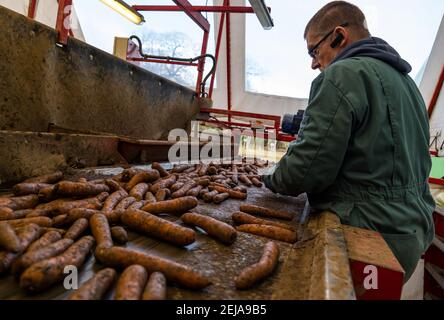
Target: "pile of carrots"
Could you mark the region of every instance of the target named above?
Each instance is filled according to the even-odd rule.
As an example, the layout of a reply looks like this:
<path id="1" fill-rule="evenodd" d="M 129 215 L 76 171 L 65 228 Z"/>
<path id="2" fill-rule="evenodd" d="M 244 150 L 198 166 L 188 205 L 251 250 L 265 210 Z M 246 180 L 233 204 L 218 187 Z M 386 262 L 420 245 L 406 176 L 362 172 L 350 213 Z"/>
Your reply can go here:
<path id="1" fill-rule="evenodd" d="M 191 212 L 201 201 L 218 204 L 229 199 L 246 200 L 248 187 L 262 187 L 261 177 L 257 169 L 267 163 L 215 165 L 211 164 L 176 165 L 170 170 L 165 170 L 159 163 L 153 163 L 151 169 L 142 170 L 130 168 L 111 178 L 88 181 L 82 178 L 77 181 L 63 181 L 63 173 L 59 172 L 26 180 L 13 187 L 13 196 L 0 196 L 0 274 L 13 273 L 22 288 L 30 292 L 40 292 L 64 280 L 64 266 L 81 267 L 92 250 L 96 259 L 105 267 L 71 294 L 70 299 L 102 299 L 118 277 L 115 269 L 124 269 L 117 282 L 115 299 L 165 299 L 167 282 L 198 291 L 210 285 L 212 281 L 205 274 L 188 266 L 150 254 L 131 250 L 114 244 L 124 245 L 129 239 L 126 229 L 179 246 L 187 246 L 196 240 L 196 230 L 188 227 L 200 227 L 211 237 L 227 245 L 235 243 L 238 231 L 292 243 L 296 241 L 296 232 L 285 223 L 263 219 L 267 217 L 286 220 L 294 219 L 292 214 L 251 205 L 241 205 L 239 212 L 233 213 L 232 220 L 236 227 L 208 216 Z M 273 272 L 279 258 L 279 249 L 276 243 L 268 242 L 257 264 L 247 267 L 235 280 L 237 289 L 247 289 Z M 178 216 L 187 226 L 165 220 L 158 214 L 170 214 Z"/>

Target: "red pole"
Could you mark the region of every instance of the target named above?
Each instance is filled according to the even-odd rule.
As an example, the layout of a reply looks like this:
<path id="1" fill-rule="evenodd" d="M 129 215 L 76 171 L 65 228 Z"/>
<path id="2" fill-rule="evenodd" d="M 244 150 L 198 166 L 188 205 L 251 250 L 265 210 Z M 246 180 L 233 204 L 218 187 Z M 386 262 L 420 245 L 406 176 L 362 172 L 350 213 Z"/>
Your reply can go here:
<path id="1" fill-rule="evenodd" d="M 58 38 L 58 43 L 63 45 L 67 45 L 67 43 L 69 36 L 70 26 L 65 24 L 67 24 L 68 23 L 70 14 L 71 14 L 71 10 L 66 7 L 72 6 L 72 0 L 59 0 L 58 14 L 57 18 L 56 29 L 59 33 Z"/>
<path id="2" fill-rule="evenodd" d="M 34 19 L 35 17 L 36 9 L 38 2 L 38 0 L 29 0 L 28 15 L 29 18 Z"/>
<path id="3" fill-rule="evenodd" d="M 217 39 L 215 54 L 216 63 L 215 70 L 217 70 L 217 64 L 219 56 L 221 40 L 222 38 L 223 29 L 225 20 L 226 13 L 222 13 L 220 22 L 219 27 Z M 209 94 L 210 100 L 212 97 L 216 72 L 212 75 L 210 85 Z"/>
<path id="4" fill-rule="evenodd" d="M 203 74 L 205 66 L 205 58 L 203 58 L 199 60 L 198 67 L 198 76 L 197 80 L 196 91 L 198 94 L 202 93 L 201 90 L 200 86 L 202 82 L 203 78 Z M 203 42 L 202 46 L 201 55 L 205 55 L 207 51 L 207 48 L 209 36 L 209 31 L 204 31 Z"/>
<path id="5" fill-rule="evenodd" d="M 440 95 L 444 80 L 444 67 L 443 67 L 436 87 L 431 101 L 429 106 L 428 111 L 429 118 L 430 120 L 434 110 L 434 109 L 438 100 L 439 96 Z"/>
<path id="6" fill-rule="evenodd" d="M 228 109 L 230 112 L 232 107 L 231 78 L 231 46 L 230 25 L 230 13 L 227 13 L 226 22 L 226 43 L 227 65 L 227 103 Z M 225 5 L 228 6 L 230 5 L 230 0 L 225 0 Z M 231 121 L 231 116 L 229 113 L 228 117 L 228 121 Z"/>

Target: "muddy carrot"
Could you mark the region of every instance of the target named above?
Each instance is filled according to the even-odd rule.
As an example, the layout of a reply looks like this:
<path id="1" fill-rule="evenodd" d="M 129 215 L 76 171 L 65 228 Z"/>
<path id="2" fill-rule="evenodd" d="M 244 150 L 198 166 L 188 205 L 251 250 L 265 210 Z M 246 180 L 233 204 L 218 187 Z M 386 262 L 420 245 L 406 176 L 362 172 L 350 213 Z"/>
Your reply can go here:
<path id="1" fill-rule="evenodd" d="M 147 280 L 148 276 L 147 272 L 143 266 L 137 265 L 131 265 L 124 270 L 118 281 L 115 294 L 115 300 L 140 300 Z"/>
<path id="2" fill-rule="evenodd" d="M 116 278 L 116 271 L 111 268 L 105 268 L 97 273 L 91 278 L 80 286 L 73 294 L 69 296 L 68 300 L 101 300 L 112 285 Z"/>
<path id="3" fill-rule="evenodd" d="M 210 285 L 211 283 L 207 276 L 189 267 L 175 262 L 168 259 L 162 258 L 148 254 L 118 247 L 113 247 L 111 248 L 99 248 L 96 252 L 96 258 L 105 265 L 113 267 L 123 268 L 135 264 L 143 265 L 149 274 L 150 273 L 158 271 L 164 274 L 168 282 L 175 283 L 187 288 L 197 290 L 202 289 Z"/>
<path id="4" fill-rule="evenodd" d="M 20 183 L 13 186 L 13 191 L 14 195 L 19 196 L 27 195 L 32 194 L 39 194 L 39 191 L 44 188 L 51 186 L 51 185 L 44 183 Z"/>
<path id="5" fill-rule="evenodd" d="M 203 189 L 203 186 L 201 185 L 197 185 L 197 186 L 189 190 L 186 194 L 188 196 L 190 196 L 197 197 L 202 189 Z"/>
<path id="6" fill-rule="evenodd" d="M 87 229 L 89 224 L 87 219 L 83 218 L 81 218 L 74 222 L 74 224 L 69 228 L 64 236 L 65 239 L 70 239 L 74 241 L 78 239 L 86 230 Z"/>
<path id="7" fill-rule="evenodd" d="M 144 291 L 143 293 L 142 300 L 165 300 L 166 298 L 166 279 L 164 275 L 162 273 L 158 272 L 153 272 L 150 276 Z"/>
<path id="8" fill-rule="evenodd" d="M 219 192 L 220 193 L 228 193 L 230 196 L 230 198 L 243 200 L 247 198 L 247 194 L 242 192 L 236 191 L 233 190 L 228 188 L 215 185 L 212 183 L 209 188 L 211 190 L 215 190 Z"/>
<path id="9" fill-rule="evenodd" d="M 110 190 L 108 186 L 104 184 L 97 184 L 77 182 L 66 181 L 62 181 L 57 183 L 55 187 L 55 191 L 58 196 L 67 197 L 82 197 L 93 196 L 99 194 L 103 192 L 109 192 Z"/>
<path id="10" fill-rule="evenodd" d="M 249 224 L 244 224 L 235 228 L 239 231 L 256 235 L 264 237 L 275 240 L 291 243 L 295 243 L 297 240 L 297 236 L 296 232 L 286 229 L 274 226 L 269 225 Z"/>
<path id="11" fill-rule="evenodd" d="M 127 197 L 128 197 L 128 193 L 125 190 L 121 189 L 123 190 L 116 191 L 111 194 L 110 195 L 105 201 L 102 208 L 102 212 L 107 212 L 112 211 L 117 204 L 123 199 Z"/>
<path id="12" fill-rule="evenodd" d="M 90 236 L 85 236 L 72 245 L 62 254 L 36 263 L 24 271 L 20 278 L 20 287 L 28 291 L 36 292 L 41 291 L 62 280 L 65 277 L 64 270 L 66 266 L 73 266 L 79 268 L 81 267 L 94 244 L 94 238 Z"/>
<path id="13" fill-rule="evenodd" d="M 51 258 L 63 253 L 66 250 L 75 242 L 71 239 L 62 239 L 37 250 L 29 251 L 13 262 L 12 267 L 12 273 L 17 276 L 19 275 L 33 264 L 46 259 Z"/>
<path id="14" fill-rule="evenodd" d="M 170 188 L 176 183 L 177 179 L 175 175 L 170 175 L 166 177 L 162 179 L 161 179 L 155 183 L 150 187 L 150 190 L 153 194 L 157 193 L 158 190 L 166 188 Z"/>
<path id="15" fill-rule="evenodd" d="M 56 172 L 44 175 L 31 178 L 25 180 L 24 183 L 46 183 L 50 184 L 55 183 L 62 179 L 63 177 L 63 173 L 60 171 L 56 171 Z"/>
<path id="16" fill-rule="evenodd" d="M 47 246 L 52 243 L 53 243 L 62 239 L 62 235 L 59 232 L 55 231 L 48 231 L 44 233 L 42 237 L 32 243 L 28 248 L 26 252 L 30 252 L 33 251 L 38 250 Z"/>
<path id="17" fill-rule="evenodd" d="M 42 227 L 51 227 L 52 225 L 52 221 L 50 218 L 46 217 L 36 217 L 32 218 L 26 218 L 13 220 L 9 220 L 3 221 L 15 228 L 17 228 L 22 227 L 28 224 L 36 224 Z"/>
<path id="18" fill-rule="evenodd" d="M 186 213 L 181 216 L 181 220 L 185 223 L 193 226 L 197 226 L 203 229 L 208 235 L 217 239 L 226 244 L 232 244 L 236 240 L 237 234 L 236 230 L 231 226 L 223 222 L 208 216 L 203 215 L 195 213 Z"/>
<path id="19" fill-rule="evenodd" d="M 151 168 L 156 170 L 159 171 L 161 177 L 165 177 L 169 175 L 169 174 L 159 163 L 155 162 L 153 162 L 151 166 Z"/>
<path id="20" fill-rule="evenodd" d="M 10 197 L 0 198 L 0 207 L 7 207 L 13 210 L 18 210 L 34 208 L 38 203 L 39 201 L 38 196 L 34 194 L 24 196 L 16 197 Z"/>
<path id="21" fill-rule="evenodd" d="M 122 223 L 134 230 L 142 233 L 146 235 L 154 237 L 179 246 L 187 246 L 195 241 L 195 232 L 191 229 L 180 226 L 174 223 L 140 210 L 126 210 L 121 217 Z"/>
<path id="22" fill-rule="evenodd" d="M 117 226 L 115 226 L 110 228 L 112 239 L 114 240 L 118 243 L 120 244 L 124 244 L 128 242 L 128 235 L 126 231 L 123 227 Z"/>
<path id="23" fill-rule="evenodd" d="M 240 211 L 251 214 L 266 217 L 276 218 L 281 219 L 288 220 L 292 220 L 294 216 L 292 213 L 284 211 L 275 210 L 263 207 L 252 205 L 241 205 L 240 207 Z"/>
<path id="24" fill-rule="evenodd" d="M 97 247 L 112 247 L 113 243 L 109 224 L 107 219 L 104 214 L 96 214 L 91 217 L 89 222 L 90 224 L 91 231 L 97 243 Z"/>
<path id="25" fill-rule="evenodd" d="M 129 191 L 135 186 L 139 183 L 145 182 L 148 183 L 153 182 L 159 179 L 160 175 L 158 171 L 151 169 L 146 170 L 148 171 L 144 171 L 137 174 L 133 176 L 129 182 L 126 185 L 125 190 Z"/>
<path id="26" fill-rule="evenodd" d="M 260 180 L 255 177 L 254 176 L 251 180 L 251 181 L 256 187 L 261 188 L 263 186 L 262 182 L 258 181 Z"/>
<path id="27" fill-rule="evenodd" d="M 166 189 L 161 189 L 156 193 L 155 198 L 156 196 L 156 201 L 164 201 L 168 199 L 171 195 L 171 191 L 170 190 L 165 188 Z"/>
<path id="28" fill-rule="evenodd" d="M 145 195 L 145 200 L 147 203 L 156 202 L 156 198 L 154 194 L 150 191 L 148 191 Z"/>
<path id="29" fill-rule="evenodd" d="M 4 223 L 0 223 L 0 249 L 7 251 L 15 252 L 16 253 L 21 251 L 22 249 L 20 238 L 17 235 L 12 226 L 7 223 L 2 222 Z"/>
<path id="30" fill-rule="evenodd" d="M 150 186 L 149 184 L 145 183 L 140 183 L 136 185 L 130 190 L 129 195 L 130 196 L 134 197 L 137 201 L 139 201 L 143 200 L 146 193 L 149 190 Z"/>
<path id="31" fill-rule="evenodd" d="M 185 197 L 159 202 L 153 203 L 149 203 L 142 207 L 142 210 L 146 211 L 153 214 L 165 213 L 178 214 L 189 211 L 194 208 L 198 205 L 198 200 L 194 197 L 187 196 Z"/>
<path id="32" fill-rule="evenodd" d="M 137 201 L 134 197 L 130 196 L 131 197 L 127 197 L 121 200 L 118 204 L 114 209 L 115 210 L 125 210 L 131 205 Z"/>
<path id="33" fill-rule="evenodd" d="M 227 193 L 221 193 L 216 195 L 213 197 L 213 201 L 216 205 L 217 204 L 221 203 L 226 200 L 231 196 Z"/>
<path id="34" fill-rule="evenodd" d="M 251 287 L 255 284 L 264 279 L 272 273 L 276 267 L 278 263 L 279 259 L 279 248 L 277 244 L 273 242 L 269 242 L 265 245 L 263 253 L 258 263 L 252 265 L 242 270 L 240 274 L 235 278 L 235 284 L 237 289 L 247 289 Z"/>
<path id="35" fill-rule="evenodd" d="M 233 221 L 238 224 L 252 224 L 269 225 L 286 229 L 294 231 L 294 228 L 284 223 L 272 221 L 264 219 L 259 218 L 240 211 L 238 212 L 233 213 L 232 218 Z"/>

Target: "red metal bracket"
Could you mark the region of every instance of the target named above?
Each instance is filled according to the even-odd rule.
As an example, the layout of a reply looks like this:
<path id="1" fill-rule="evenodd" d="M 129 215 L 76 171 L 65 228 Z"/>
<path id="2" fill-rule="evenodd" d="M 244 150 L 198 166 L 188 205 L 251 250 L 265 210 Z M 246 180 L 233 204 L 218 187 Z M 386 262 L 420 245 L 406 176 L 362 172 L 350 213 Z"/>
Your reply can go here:
<path id="1" fill-rule="evenodd" d="M 254 13 L 253 7 L 233 6 L 229 6 L 223 5 L 225 6 L 193 6 L 189 7 L 189 10 L 195 12 L 203 12 L 224 13 Z M 156 5 L 134 5 L 133 8 L 138 11 L 182 11 L 182 9 L 176 6 Z M 272 8 L 268 8 L 270 12 Z"/>
<path id="2" fill-rule="evenodd" d="M 178 6 L 182 8 L 182 10 L 206 32 L 210 32 L 210 25 L 209 23 L 201 13 L 196 11 L 192 10 L 192 5 L 186 0 L 173 0 Z"/>
<path id="3" fill-rule="evenodd" d="M 69 23 L 69 17 L 71 13 L 71 9 L 68 7 L 72 6 L 72 0 L 59 0 L 58 14 L 57 17 L 56 30 L 58 33 L 58 43 L 66 46 L 69 36 L 70 30 L 70 25 L 66 25 Z"/>
<path id="4" fill-rule="evenodd" d="M 34 19 L 35 18 L 36 10 L 38 4 L 38 0 L 30 0 L 29 2 L 28 13 L 28 17 L 32 19 Z"/>
<path id="5" fill-rule="evenodd" d="M 429 119 L 431 118 L 435 107 L 438 100 L 439 96 L 440 95 L 444 80 L 444 67 L 443 67 L 436 87 L 429 106 L 428 111 Z"/>

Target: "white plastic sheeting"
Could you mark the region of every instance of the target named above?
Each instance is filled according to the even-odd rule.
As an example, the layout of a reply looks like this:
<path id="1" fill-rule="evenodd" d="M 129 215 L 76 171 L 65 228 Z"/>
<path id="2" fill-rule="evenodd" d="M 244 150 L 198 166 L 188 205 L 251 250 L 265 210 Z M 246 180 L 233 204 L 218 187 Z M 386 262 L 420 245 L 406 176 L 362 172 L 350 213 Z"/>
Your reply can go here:
<path id="1" fill-rule="evenodd" d="M 232 110 L 282 116 L 287 113 L 296 114 L 299 109 L 305 109 L 307 105 L 307 99 L 301 99 L 256 93 L 246 91 L 246 84 L 245 31 L 246 18 L 245 14 L 230 14 L 231 44 L 231 81 L 232 103 Z M 214 103 L 212 107 L 224 109 L 227 109 L 227 66 L 226 43 L 226 34 L 224 29 L 216 76 L 217 80 L 217 87 L 214 91 L 213 96 Z M 229 3 L 234 6 L 241 6 L 250 5 L 244 0 L 233 0 Z M 216 37 L 221 14 L 215 14 L 214 28 Z M 214 6 L 223 5 L 223 0 L 214 0 Z"/>
<path id="2" fill-rule="evenodd" d="M 37 3 L 35 19 L 36 20 L 50 27 L 55 28 L 58 8 L 58 0 L 38 0 Z M 29 5 L 30 0 L 0 0 L 0 5 L 8 8 L 22 14 L 26 16 L 28 15 L 28 11 Z M 75 38 L 85 41 L 85 39 L 76 13 L 74 8 L 71 12 L 71 16 L 72 30 Z"/>
<path id="3" fill-rule="evenodd" d="M 431 101 L 444 65 L 444 18 L 443 16 L 438 33 L 425 69 L 423 78 L 420 84 L 420 89 L 426 103 L 427 107 L 429 106 Z M 440 132 L 442 133 L 438 141 L 438 148 L 444 141 L 444 91 L 441 87 L 441 91 L 430 122 L 431 135 L 434 136 Z"/>

